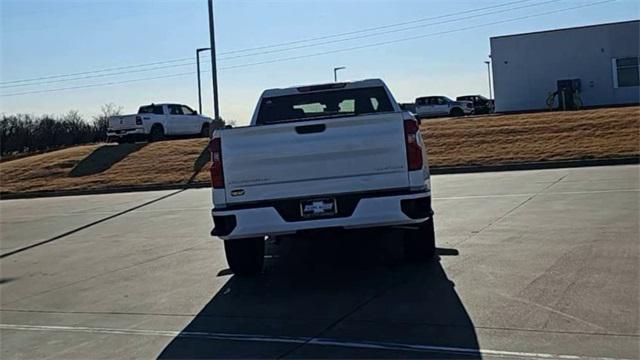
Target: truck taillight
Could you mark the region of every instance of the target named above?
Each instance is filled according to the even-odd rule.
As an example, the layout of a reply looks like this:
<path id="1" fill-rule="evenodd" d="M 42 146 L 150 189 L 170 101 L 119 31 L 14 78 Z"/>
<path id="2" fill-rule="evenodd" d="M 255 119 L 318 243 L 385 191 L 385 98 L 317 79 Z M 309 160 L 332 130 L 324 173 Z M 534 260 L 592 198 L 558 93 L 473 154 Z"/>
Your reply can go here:
<path id="1" fill-rule="evenodd" d="M 142 125 L 142 117 L 140 116 L 136 116 L 135 121 L 136 125 Z"/>
<path id="2" fill-rule="evenodd" d="M 422 149 L 418 141 L 419 132 L 419 128 L 417 122 L 413 119 L 409 120 L 404 120 L 404 126 L 406 149 L 408 171 L 420 170 L 423 166 Z"/>
<path id="3" fill-rule="evenodd" d="M 209 147 L 211 154 L 211 166 L 210 168 L 211 180 L 213 188 L 224 188 L 224 179 L 222 159 L 221 138 L 213 138 Z"/>

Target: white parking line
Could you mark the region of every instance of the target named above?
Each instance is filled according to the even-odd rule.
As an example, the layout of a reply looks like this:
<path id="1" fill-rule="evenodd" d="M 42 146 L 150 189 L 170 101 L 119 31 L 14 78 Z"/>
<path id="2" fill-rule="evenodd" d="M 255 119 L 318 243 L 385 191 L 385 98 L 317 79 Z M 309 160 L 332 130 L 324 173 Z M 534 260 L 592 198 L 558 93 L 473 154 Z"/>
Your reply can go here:
<path id="1" fill-rule="evenodd" d="M 227 333 L 160 330 L 134 329 L 103 328 L 64 326 L 24 325 L 18 324 L 0 324 L 0 329 L 9 330 L 27 331 L 76 332 L 94 334 L 103 334 L 126 335 L 178 337 L 238 341 L 299 344 L 305 344 L 319 346 L 330 346 L 352 348 L 422 352 L 453 354 L 475 356 L 473 355 L 484 356 L 507 357 L 542 359 L 561 359 L 588 360 L 592 359 L 613 360 L 614 358 L 593 357 L 574 355 L 524 352 L 480 349 L 414 344 L 355 340 L 349 341 L 336 339 L 292 336 L 280 336 L 249 334 L 235 334 Z M 8 340 L 5 333 L 4 341 Z M 614 359 L 621 360 L 619 357 Z"/>

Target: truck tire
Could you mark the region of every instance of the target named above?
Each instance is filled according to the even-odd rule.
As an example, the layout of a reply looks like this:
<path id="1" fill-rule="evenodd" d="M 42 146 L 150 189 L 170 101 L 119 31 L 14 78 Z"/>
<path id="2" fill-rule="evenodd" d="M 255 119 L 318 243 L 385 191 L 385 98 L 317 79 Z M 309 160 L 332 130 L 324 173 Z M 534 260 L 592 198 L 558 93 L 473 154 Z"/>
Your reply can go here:
<path id="1" fill-rule="evenodd" d="M 251 276 L 259 274 L 262 271 L 264 259 L 265 245 L 264 237 L 258 237 L 256 238 L 237 239 L 224 241 L 225 253 L 228 264 L 233 273 L 239 276 Z"/>
<path id="2" fill-rule="evenodd" d="M 208 123 L 206 123 L 202 125 L 202 128 L 200 134 L 201 137 L 208 138 L 210 134 L 209 135 L 209 130 L 210 128 Z"/>
<path id="3" fill-rule="evenodd" d="M 457 108 L 453 108 L 450 112 L 450 115 L 455 117 L 459 117 L 464 115 L 464 113 L 462 109 L 455 107 Z"/>
<path id="4" fill-rule="evenodd" d="M 430 219 L 420 224 L 417 229 L 405 230 L 404 235 L 404 254 L 406 259 L 412 261 L 426 262 L 434 258 L 436 248 L 435 243 L 434 221 L 432 216 Z"/>
<path id="5" fill-rule="evenodd" d="M 154 142 L 163 140 L 164 138 L 164 130 L 162 126 L 163 125 L 156 124 L 154 125 L 153 125 L 150 131 L 149 140 L 150 142 Z"/>

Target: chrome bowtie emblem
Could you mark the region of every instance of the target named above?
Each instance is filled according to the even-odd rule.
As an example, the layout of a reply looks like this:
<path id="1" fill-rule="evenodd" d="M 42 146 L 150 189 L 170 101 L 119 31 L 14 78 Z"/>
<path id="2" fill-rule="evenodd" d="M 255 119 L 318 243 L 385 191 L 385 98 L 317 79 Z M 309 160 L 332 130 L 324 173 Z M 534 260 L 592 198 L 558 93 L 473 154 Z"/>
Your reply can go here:
<path id="1" fill-rule="evenodd" d="M 307 205 L 304 207 L 304 211 L 307 212 L 312 212 L 315 214 L 325 213 L 324 212 L 333 208 L 333 204 L 329 203 L 325 203 L 321 201 L 317 201 Z"/>

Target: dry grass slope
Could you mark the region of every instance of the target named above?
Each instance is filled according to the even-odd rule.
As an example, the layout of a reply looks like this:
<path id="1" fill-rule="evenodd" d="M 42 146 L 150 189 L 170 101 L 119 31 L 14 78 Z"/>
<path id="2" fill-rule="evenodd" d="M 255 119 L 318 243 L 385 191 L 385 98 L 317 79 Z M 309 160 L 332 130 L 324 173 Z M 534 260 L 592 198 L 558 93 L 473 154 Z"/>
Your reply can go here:
<path id="1" fill-rule="evenodd" d="M 428 147 L 430 166 L 484 165 L 543 160 L 598 158 L 640 155 L 640 107 L 631 107 L 590 110 L 563 113 L 547 112 L 514 115 L 488 116 L 459 119 L 433 119 L 423 121 L 421 128 Z M 75 147 L 8 161 L 0 163 L 1 192 L 16 192 L 64 189 L 92 189 L 147 184 L 175 184 L 187 182 L 194 174 L 194 164 L 202 165 L 206 160 L 207 154 L 202 152 L 207 143 L 207 139 L 193 139 L 161 142 L 125 147 L 101 144 Z M 195 181 L 208 181 L 209 176 L 206 164 L 196 175 Z"/>
<path id="2" fill-rule="evenodd" d="M 207 139 L 192 139 L 150 143 L 143 146 L 133 147 L 131 152 L 123 159 L 113 164 L 104 171 L 83 176 L 72 176 L 72 170 L 93 153 L 104 147 L 116 150 L 120 146 L 112 145 L 98 145 L 82 146 L 24 158 L 6 162 L 0 164 L 1 182 L 0 191 L 5 192 L 16 192 L 63 189 L 91 189 L 146 184 L 169 184 L 184 183 L 192 176 L 194 163 L 207 143 Z"/>
<path id="3" fill-rule="evenodd" d="M 429 151 L 430 164 L 436 166 L 472 164 L 493 164 L 528 161 L 539 161 L 555 159 L 577 159 L 640 155 L 640 107 L 625 107 L 560 113 L 552 112 L 480 117 L 455 120 L 446 119 L 424 120 L 421 128 Z"/>

